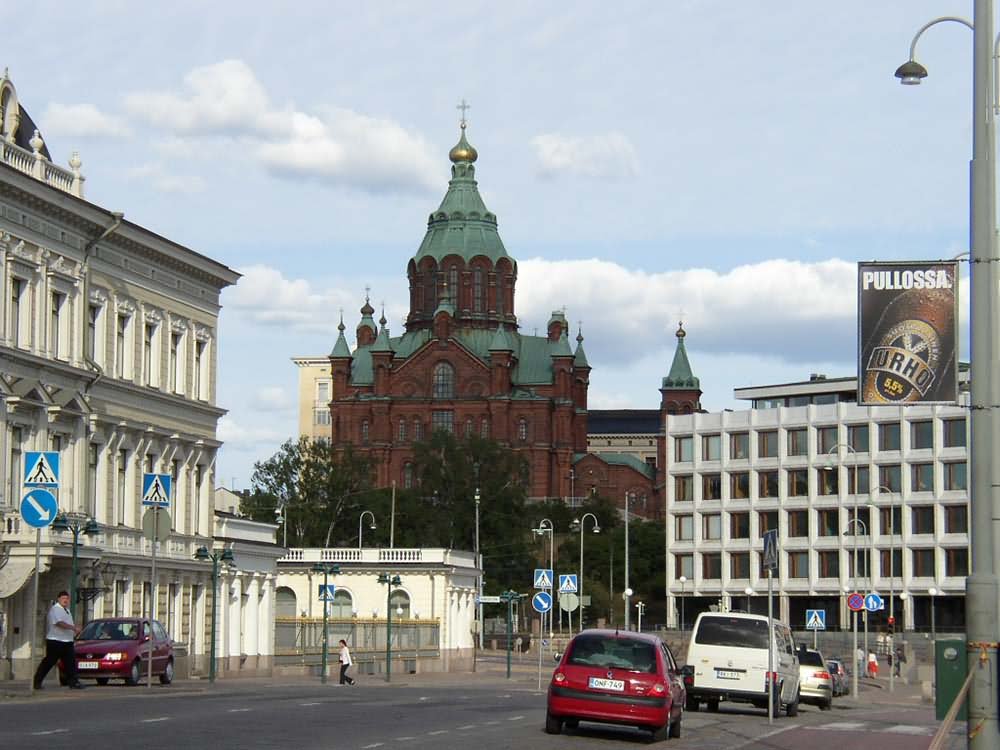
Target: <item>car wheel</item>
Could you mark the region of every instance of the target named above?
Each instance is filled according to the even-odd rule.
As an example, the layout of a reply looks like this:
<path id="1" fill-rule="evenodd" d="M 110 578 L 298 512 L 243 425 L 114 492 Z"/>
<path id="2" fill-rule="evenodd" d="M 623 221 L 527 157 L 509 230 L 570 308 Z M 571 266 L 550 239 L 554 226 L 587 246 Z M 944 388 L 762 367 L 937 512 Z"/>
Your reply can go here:
<path id="1" fill-rule="evenodd" d="M 820 711 L 827 711 L 832 710 L 832 700 L 828 700 L 819 704 Z"/>
<path id="2" fill-rule="evenodd" d="M 107 685 L 109 682 L 109 678 L 105 677 L 100 677 L 95 679 L 98 685 Z"/>
<path id="3" fill-rule="evenodd" d="M 707 703 L 707 709 L 709 712 L 716 713 L 719 711 L 719 700 L 709 700 Z"/>
<path id="4" fill-rule="evenodd" d="M 550 713 L 547 713 L 546 716 L 545 732 L 553 735 L 561 733 L 564 721 L 554 716 Z"/>
<path id="5" fill-rule="evenodd" d="M 126 684 L 132 686 L 138 685 L 141 678 L 141 667 L 140 660 L 136 659 L 132 664 L 128 675 L 125 679 Z"/>
<path id="6" fill-rule="evenodd" d="M 797 716 L 800 702 L 800 696 L 797 692 L 794 702 L 787 705 L 785 711 L 787 717 L 793 717 Z"/>
<path id="7" fill-rule="evenodd" d="M 660 742 L 666 740 L 670 735 L 670 730 L 671 724 L 668 718 L 668 722 L 659 727 L 655 727 L 651 729 L 651 742 Z"/>
<path id="8" fill-rule="evenodd" d="M 670 723 L 669 737 L 673 739 L 679 739 L 681 736 L 682 714 Z"/>
<path id="9" fill-rule="evenodd" d="M 170 685 L 174 677 L 174 664 L 172 659 L 169 659 L 165 667 L 164 672 L 159 675 L 160 683 L 164 685 Z"/>
<path id="10" fill-rule="evenodd" d="M 685 705 L 685 710 L 693 712 L 698 712 L 700 706 L 699 702 L 696 698 L 692 697 L 687 697 Z"/>

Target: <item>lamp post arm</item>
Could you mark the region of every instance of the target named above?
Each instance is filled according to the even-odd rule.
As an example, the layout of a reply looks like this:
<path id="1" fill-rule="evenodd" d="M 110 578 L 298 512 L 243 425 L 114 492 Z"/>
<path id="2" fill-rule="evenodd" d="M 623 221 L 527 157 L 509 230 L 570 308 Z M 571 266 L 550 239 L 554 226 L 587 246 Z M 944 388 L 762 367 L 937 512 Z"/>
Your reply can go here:
<path id="1" fill-rule="evenodd" d="M 914 61 L 915 57 L 916 46 L 923 33 L 932 27 L 941 23 L 950 22 L 958 23 L 965 26 L 970 30 L 974 30 L 974 26 L 972 22 L 967 19 L 956 16 L 944 16 L 932 20 L 923 25 L 915 34 L 910 44 L 909 51 L 909 59 Z"/>

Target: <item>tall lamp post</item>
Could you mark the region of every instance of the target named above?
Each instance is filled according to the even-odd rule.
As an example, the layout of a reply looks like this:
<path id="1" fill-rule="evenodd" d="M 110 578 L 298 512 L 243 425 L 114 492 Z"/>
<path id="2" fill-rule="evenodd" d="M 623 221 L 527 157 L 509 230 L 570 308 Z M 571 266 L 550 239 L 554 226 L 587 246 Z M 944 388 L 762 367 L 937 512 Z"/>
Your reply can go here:
<path id="1" fill-rule="evenodd" d="M 597 518 L 592 512 L 587 512 L 579 519 L 574 519 L 572 523 L 572 528 L 578 527 L 580 533 L 579 556 L 578 579 L 578 593 L 580 601 L 579 628 L 581 633 L 583 629 L 583 565 L 584 533 L 586 522 L 589 517 L 593 522 L 592 533 L 596 534 L 600 534 L 600 526 Z"/>
<path id="2" fill-rule="evenodd" d="M 994 127 L 994 107 L 997 103 L 995 62 L 997 42 L 994 38 L 994 6 L 992 0 L 975 0 L 973 22 L 955 17 L 936 18 L 919 29 L 911 42 L 909 59 L 894 73 L 904 85 L 919 84 L 928 71 L 915 60 L 916 44 L 924 31 L 941 22 L 957 22 L 973 29 L 973 154 L 970 166 L 970 268 L 971 284 L 970 329 L 971 333 L 970 400 L 971 439 L 970 446 L 970 527 L 971 573 L 967 580 L 966 597 L 968 670 L 973 674 L 968 701 L 968 726 L 977 728 L 968 745 L 975 749 L 995 748 L 1000 742 L 996 686 L 992 678 L 997 668 L 996 624 L 998 616 L 998 581 L 996 569 L 993 519 L 998 512 L 998 486 L 993 461 L 1000 399 L 1000 372 L 998 367 L 996 305 L 1000 259 L 996 238 L 996 147 Z"/>
<path id="3" fill-rule="evenodd" d="M 378 575 L 377 583 L 387 585 L 386 630 L 386 682 L 391 682 L 391 617 L 392 613 L 391 602 L 391 598 L 392 586 L 401 586 L 401 578 L 397 575 L 393 576 L 387 573 Z"/>
<path id="4" fill-rule="evenodd" d="M 752 594 L 754 593 L 753 590 L 750 586 L 744 588 L 744 593 L 746 597 L 747 609 L 747 613 L 750 613 L 750 609 L 751 605 L 750 603 Z M 815 643 L 814 646 L 815 649 Z"/>
<path id="5" fill-rule="evenodd" d="M 228 567 L 235 565 L 232 548 L 226 548 L 222 550 L 209 552 L 208 547 L 202 546 L 197 549 L 194 558 L 199 561 L 212 561 L 212 567 L 211 575 L 212 587 L 211 625 L 210 629 L 209 682 L 214 683 L 216 676 L 216 633 L 219 567 L 220 563 Z"/>
<path id="6" fill-rule="evenodd" d="M 369 510 L 365 510 L 359 515 L 358 530 L 358 548 L 362 549 L 363 520 L 366 515 L 371 516 L 371 520 L 369 528 L 373 531 L 377 528 L 373 512 Z"/>
<path id="7" fill-rule="evenodd" d="M 894 607 L 895 591 L 895 574 L 894 559 L 896 530 L 895 525 L 895 502 L 894 493 L 890 488 L 880 485 L 877 489 L 880 494 L 883 490 L 890 495 L 889 516 L 889 529 L 890 543 L 889 566 L 890 589 L 889 606 L 889 623 L 891 627 L 890 651 L 892 662 L 896 660 L 895 647 L 895 635 L 896 631 Z M 894 692 L 894 680 L 895 670 L 894 665 L 890 672 L 890 692 Z"/>
<path id="8" fill-rule="evenodd" d="M 933 586 L 928 589 L 930 609 L 931 630 L 932 648 L 934 648 L 934 644 L 936 640 L 935 602 L 935 598 L 939 591 Z"/>
<path id="9" fill-rule="evenodd" d="M 682 574 L 678 579 L 681 585 L 680 610 L 680 630 L 683 632 L 685 628 L 684 607 L 685 597 L 685 588 L 687 580 L 687 576 Z"/>
<path id="10" fill-rule="evenodd" d="M 86 514 L 73 512 L 65 512 L 58 515 L 52 524 L 53 530 L 60 532 L 70 532 L 72 536 L 72 562 L 70 584 L 70 614 L 75 617 L 75 605 L 77 601 L 78 558 L 79 538 L 81 533 L 90 536 L 98 534 L 100 530 L 99 524 Z"/>
<path id="11" fill-rule="evenodd" d="M 860 518 L 856 517 L 848 520 L 847 528 L 844 535 L 851 533 L 851 527 L 854 526 L 855 564 L 857 560 L 857 539 L 860 527 L 862 534 L 871 539 L 868 527 Z M 869 653 L 868 636 L 868 628 L 867 609 L 865 609 L 864 616 L 864 653 L 866 661 Z M 868 573 L 868 579 L 866 586 L 869 590 L 871 587 L 870 570 L 871 563 L 869 550 L 868 563 L 866 567 L 866 573 Z M 857 638 L 857 621 L 855 617 L 854 630 L 854 647 L 855 657 L 858 649 Z M 855 587 L 856 589 L 857 569 L 855 566 Z M 858 679 L 855 671 L 854 680 Z"/>
<path id="12" fill-rule="evenodd" d="M 625 578 L 623 594 L 625 602 L 625 629 L 630 631 L 630 598 L 633 592 L 629 583 L 629 526 L 630 506 L 636 499 L 634 493 L 630 493 L 626 492 L 625 497 L 625 561 L 624 576 Z"/>
<path id="13" fill-rule="evenodd" d="M 483 593 L 483 566 L 480 551 L 480 502 L 481 498 L 480 489 L 477 485 L 475 489 L 474 499 L 475 503 L 475 551 L 476 563 L 478 571 L 477 591 L 478 607 L 478 650 L 482 651 L 484 642 L 484 630 L 483 607 L 482 599 Z M 474 658 L 474 672 L 476 663 Z M 476 466 L 478 475 L 478 463 Z"/>
<path id="14" fill-rule="evenodd" d="M 534 534 L 538 536 L 549 535 L 550 541 L 549 569 L 553 571 L 553 579 L 555 579 L 554 562 L 554 526 L 552 521 L 544 517 L 537 527 L 533 529 Z M 550 644 L 554 635 L 553 620 L 552 613 L 555 608 L 553 605 L 548 612 L 548 619 Z M 553 595 L 555 592 L 555 580 L 552 581 L 553 589 Z M 544 621 L 545 616 L 544 613 L 542 616 Z"/>
<path id="15" fill-rule="evenodd" d="M 317 563 L 312 566 L 312 572 L 323 573 L 323 596 L 320 598 L 323 605 L 322 657 L 321 668 L 321 684 L 326 684 L 328 679 L 328 611 L 329 600 L 327 599 L 328 585 L 328 579 L 329 575 L 340 573 L 340 565 L 324 563 Z"/>

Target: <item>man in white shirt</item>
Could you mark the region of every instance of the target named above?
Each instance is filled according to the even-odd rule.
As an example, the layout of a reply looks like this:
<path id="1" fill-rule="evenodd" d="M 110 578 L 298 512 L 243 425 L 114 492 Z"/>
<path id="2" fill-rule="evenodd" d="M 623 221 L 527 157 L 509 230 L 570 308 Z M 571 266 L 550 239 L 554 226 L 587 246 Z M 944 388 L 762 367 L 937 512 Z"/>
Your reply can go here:
<path id="1" fill-rule="evenodd" d="M 349 649 L 345 640 L 340 639 L 340 653 L 339 657 L 340 665 L 340 685 L 346 684 L 351 685 L 355 685 L 355 680 L 347 675 L 347 670 L 353 663 Z"/>
<path id="2" fill-rule="evenodd" d="M 68 686 L 73 689 L 80 689 L 84 687 L 79 681 L 77 675 L 74 640 L 75 635 L 81 630 L 75 624 L 68 608 L 70 599 L 68 592 L 61 591 L 48 613 L 46 620 L 46 652 L 35 673 L 33 681 L 35 690 L 41 690 L 44 679 L 55 663 L 61 661 Z"/>

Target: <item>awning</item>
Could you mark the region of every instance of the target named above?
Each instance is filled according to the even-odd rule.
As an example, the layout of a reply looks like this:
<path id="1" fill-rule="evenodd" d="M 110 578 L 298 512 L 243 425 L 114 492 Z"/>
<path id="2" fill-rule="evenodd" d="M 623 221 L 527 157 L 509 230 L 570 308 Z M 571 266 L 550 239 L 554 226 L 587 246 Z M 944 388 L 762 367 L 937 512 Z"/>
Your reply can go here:
<path id="1" fill-rule="evenodd" d="M 0 599 L 11 597 L 20 591 L 28 581 L 34 571 L 34 562 L 32 558 L 12 557 L 0 568 Z"/>

